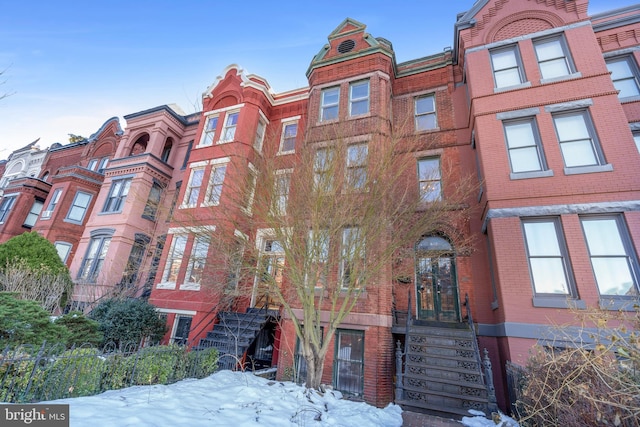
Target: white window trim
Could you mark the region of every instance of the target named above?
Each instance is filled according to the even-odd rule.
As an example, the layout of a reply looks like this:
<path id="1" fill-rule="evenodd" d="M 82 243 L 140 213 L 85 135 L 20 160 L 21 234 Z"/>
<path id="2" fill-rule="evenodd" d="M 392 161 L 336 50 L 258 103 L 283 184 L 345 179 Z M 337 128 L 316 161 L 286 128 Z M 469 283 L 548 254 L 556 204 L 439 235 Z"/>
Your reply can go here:
<path id="1" fill-rule="evenodd" d="M 251 186 L 246 206 L 241 207 L 242 211 L 246 214 L 250 216 L 252 215 L 252 209 L 255 196 L 258 175 L 258 171 L 256 167 L 251 163 L 249 163 L 248 166 L 250 170 L 251 177 L 250 178 L 249 185 Z"/>
<path id="2" fill-rule="evenodd" d="M 437 110 L 437 97 L 435 92 L 427 92 L 422 94 L 418 94 L 413 97 L 413 106 L 414 128 L 416 132 L 433 132 L 439 130 Z M 434 109 L 432 113 L 426 113 L 418 114 L 416 108 L 418 99 L 425 98 L 433 97 Z M 418 129 L 417 120 L 419 116 L 426 116 L 429 115 L 434 115 L 435 126 L 430 129 Z"/>
<path id="3" fill-rule="evenodd" d="M 212 181 L 214 174 L 215 169 L 220 167 L 224 165 L 228 167 L 230 163 L 230 157 L 220 158 L 214 159 L 209 162 L 212 167 L 209 172 L 209 178 L 207 182 L 207 187 L 204 200 L 200 205 L 202 207 L 219 206 L 219 200 L 216 204 L 209 201 L 211 194 L 213 182 Z M 226 179 L 226 175 L 227 171 L 225 171 L 225 179 L 224 177 L 222 185 L 224 185 L 224 180 Z"/>
<path id="4" fill-rule="evenodd" d="M 326 87 L 322 88 L 320 92 L 320 101 L 319 122 L 321 123 L 334 122 L 339 120 L 340 116 L 340 108 L 341 86 L 339 85 L 333 85 Z M 324 97 L 325 93 L 332 89 L 338 89 L 338 98 L 337 102 L 329 104 L 324 104 Z M 337 106 L 338 108 L 337 117 L 329 119 L 324 118 L 324 109 L 327 107 L 332 107 Z"/>
<path id="5" fill-rule="evenodd" d="M 281 120 L 282 126 L 281 131 L 281 135 L 279 147 L 277 155 L 288 154 L 295 152 L 295 142 L 298 138 L 299 126 L 297 126 L 296 130 L 296 134 L 294 142 L 294 149 L 292 150 L 283 151 L 283 147 L 285 139 L 285 130 L 288 125 L 296 124 L 297 125 L 299 124 L 299 120 L 301 116 L 297 116 Z"/>
<path id="6" fill-rule="evenodd" d="M 210 112 L 205 114 L 205 122 L 200 140 L 198 144 L 195 148 L 208 147 L 214 145 L 214 138 L 220 124 L 219 121 L 219 113 L 212 114 Z M 216 124 L 216 128 L 213 132 L 214 134 L 211 139 L 211 143 L 205 143 L 206 138 L 208 133 L 206 130 L 210 120 L 214 118 L 218 118 L 218 123 Z"/>
<path id="7" fill-rule="evenodd" d="M 190 164 L 190 171 L 189 176 L 183 197 L 182 203 L 180 204 L 179 209 L 193 208 L 197 207 L 197 200 L 195 204 L 190 204 L 188 200 L 192 192 L 190 191 L 195 169 L 196 170 L 203 170 L 203 184 L 204 182 L 204 175 L 206 171 L 206 167 L 209 163 L 209 161 L 202 161 Z M 199 191 L 203 190 L 200 187 Z M 200 186 L 202 188 L 202 182 Z"/>
<path id="8" fill-rule="evenodd" d="M 349 117 L 362 117 L 367 115 L 371 113 L 371 100 L 370 102 L 371 94 L 371 83 L 370 79 L 363 79 L 359 80 L 356 80 L 349 83 L 348 106 L 349 104 Z M 352 94 L 353 86 L 361 84 L 367 82 L 367 96 L 365 97 L 353 99 Z M 352 111 L 353 101 L 358 102 L 367 100 L 367 111 L 363 113 L 358 114 L 354 114 Z"/>
<path id="9" fill-rule="evenodd" d="M 221 129 L 219 139 L 214 144 L 226 144 L 235 141 L 237 129 L 238 129 L 238 124 L 240 108 L 235 108 L 230 110 L 225 113 L 224 118 L 224 122 Z M 229 117 L 233 114 L 238 114 L 238 118 L 236 120 L 236 124 L 232 126 L 228 126 L 227 124 Z M 232 139 L 228 140 L 224 139 L 227 129 L 232 127 L 234 128 L 234 135 Z"/>
<path id="10" fill-rule="evenodd" d="M 257 127 L 260 125 L 260 121 L 264 123 L 264 128 L 263 132 L 259 141 L 254 141 L 254 149 L 261 154 L 266 134 L 269 123 L 270 123 L 265 114 L 260 110 L 258 110 L 259 116 L 258 123 Z M 257 128 L 256 129 L 256 137 L 257 135 Z"/>

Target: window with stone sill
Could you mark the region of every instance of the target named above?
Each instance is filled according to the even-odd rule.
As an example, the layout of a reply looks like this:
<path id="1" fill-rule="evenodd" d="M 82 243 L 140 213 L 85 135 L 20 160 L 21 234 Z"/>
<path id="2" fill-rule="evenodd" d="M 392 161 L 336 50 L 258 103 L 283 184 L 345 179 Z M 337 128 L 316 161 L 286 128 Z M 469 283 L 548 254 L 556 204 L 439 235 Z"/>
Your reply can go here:
<path id="1" fill-rule="evenodd" d="M 533 43 L 542 79 L 545 80 L 568 76 L 575 72 L 574 66 L 570 56 L 566 42 L 563 36 L 552 36 L 534 40 Z"/>
<path id="2" fill-rule="evenodd" d="M 234 112 L 229 112 L 227 113 L 224 126 L 221 132 L 220 143 L 230 142 L 234 141 L 237 125 L 239 113 L 238 110 Z"/>
<path id="3" fill-rule="evenodd" d="M 340 91 L 340 87 L 336 86 L 322 90 L 321 95 L 320 122 L 333 120 L 338 119 L 339 115 L 339 107 Z"/>
<path id="4" fill-rule="evenodd" d="M 622 99 L 640 96 L 639 71 L 636 63 L 632 56 L 627 56 L 607 59 L 606 64 L 611 76 L 614 86 L 618 92 L 618 97 Z"/>
<path id="5" fill-rule="evenodd" d="M 427 95 L 418 97 L 414 99 L 415 125 L 416 131 L 432 130 L 437 128 L 435 97 L 435 96 L 434 94 Z"/>
<path id="6" fill-rule="evenodd" d="M 518 85 L 524 83 L 526 79 L 524 74 L 524 70 L 517 45 L 511 45 L 509 46 L 491 50 L 490 55 L 494 78 L 495 88 L 501 88 Z"/>

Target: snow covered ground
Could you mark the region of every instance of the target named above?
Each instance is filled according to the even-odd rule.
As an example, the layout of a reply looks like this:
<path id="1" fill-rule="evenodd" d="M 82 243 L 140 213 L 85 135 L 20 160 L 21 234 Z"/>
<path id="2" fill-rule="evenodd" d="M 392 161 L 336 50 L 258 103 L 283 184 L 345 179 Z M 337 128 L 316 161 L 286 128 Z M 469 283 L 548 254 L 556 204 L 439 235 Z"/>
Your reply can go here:
<path id="1" fill-rule="evenodd" d="M 193 426 L 238 427 L 259 426 L 280 427 L 319 426 L 398 427 L 402 425 L 402 411 L 399 406 L 391 404 L 382 410 L 364 403 L 342 400 L 339 392 L 328 392 L 322 395 L 289 382 L 272 381 L 247 373 L 220 371 L 207 378 L 199 380 L 190 379 L 169 385 L 138 386 L 106 392 L 96 396 L 57 400 L 48 403 L 70 404 L 70 426 L 111 427 L 141 426 L 158 427 Z M 478 416 L 467 417 L 464 424 L 468 426 L 496 426 L 493 422 Z"/>

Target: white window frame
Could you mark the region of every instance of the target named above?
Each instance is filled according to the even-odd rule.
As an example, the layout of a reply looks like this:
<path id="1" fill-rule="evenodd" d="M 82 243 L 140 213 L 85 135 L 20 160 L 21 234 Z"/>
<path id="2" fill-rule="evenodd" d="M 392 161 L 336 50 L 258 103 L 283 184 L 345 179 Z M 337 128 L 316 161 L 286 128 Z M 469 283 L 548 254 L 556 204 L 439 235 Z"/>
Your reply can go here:
<path id="1" fill-rule="evenodd" d="M 262 150 L 268 122 L 263 116 L 260 111 L 260 115 L 256 129 L 256 133 L 254 141 L 254 148 L 257 152 L 261 152 Z"/>
<path id="2" fill-rule="evenodd" d="M 334 147 L 329 146 L 316 149 L 314 156 L 314 189 L 317 191 L 330 192 L 334 190 L 334 180 L 333 173 L 336 167 L 335 162 L 335 157 L 336 155 Z M 320 153 L 325 153 L 324 155 L 320 156 Z M 322 163 L 318 161 L 322 159 Z"/>
<path id="3" fill-rule="evenodd" d="M 224 158 L 211 160 L 212 167 L 210 172 L 206 195 L 202 206 L 215 206 L 219 205 L 223 189 L 224 181 L 230 160 L 229 156 Z"/>
<path id="4" fill-rule="evenodd" d="M 196 235 L 193 241 L 191 251 L 191 255 L 188 260 L 184 282 L 180 287 L 181 290 L 200 290 L 202 279 L 206 265 L 211 238 L 206 235 Z M 200 270 L 194 276 L 194 270 Z"/>
<path id="5" fill-rule="evenodd" d="M 368 114 L 370 111 L 370 79 L 361 80 L 350 83 L 349 88 L 349 113 L 350 117 Z M 355 96 L 353 91 L 366 84 L 366 96 Z M 366 111 L 358 112 L 354 112 L 354 105 L 358 105 L 363 103 L 367 104 L 366 105 Z"/>
<path id="6" fill-rule="evenodd" d="M 240 110 L 233 110 L 226 112 L 224 120 L 224 125 L 221 131 L 220 139 L 219 139 L 218 143 L 227 143 L 235 141 L 235 135 L 237 128 L 239 117 Z M 232 124 L 232 118 L 235 117 L 234 121 Z"/>
<path id="7" fill-rule="evenodd" d="M 320 122 L 323 122 L 337 120 L 339 119 L 340 87 L 341 86 L 333 86 L 324 89 L 321 91 L 320 112 Z M 327 102 L 326 98 L 328 94 L 332 94 L 336 91 L 336 101 Z M 335 108 L 335 114 L 327 114 L 328 111 L 333 111 Z"/>
<path id="8" fill-rule="evenodd" d="M 278 170 L 275 172 L 274 183 L 274 189 L 273 193 L 274 195 L 273 207 L 275 215 L 286 215 L 287 211 L 287 206 L 293 169 L 285 169 L 283 170 Z"/>
<path id="9" fill-rule="evenodd" d="M 439 156 L 431 156 L 427 157 L 419 158 L 417 162 L 417 173 L 418 177 L 419 191 L 421 202 L 426 203 L 442 200 L 442 183 L 441 160 Z M 437 168 L 428 168 L 427 172 L 422 166 L 435 161 L 437 164 Z M 438 173 L 427 174 L 428 170 L 432 172 L 434 171 Z"/>
<path id="10" fill-rule="evenodd" d="M 157 285 L 158 289 L 174 288 L 177 281 L 184 256 L 188 238 L 188 234 L 181 234 L 173 234 L 170 247 L 162 274 L 161 283 Z M 172 272 L 176 275 L 172 278 Z"/>
<path id="11" fill-rule="evenodd" d="M 206 118 L 205 125 L 204 125 L 200 142 L 198 145 L 198 148 L 213 145 L 216 131 L 218 126 L 219 120 L 219 114 L 209 115 Z"/>
<path id="12" fill-rule="evenodd" d="M 298 132 L 298 118 L 292 118 L 282 121 L 282 128 L 280 144 L 279 149 L 279 154 L 287 154 L 295 152 L 295 148 Z M 295 125 L 295 133 L 292 135 L 287 135 L 287 129 Z M 292 148 L 285 147 L 290 140 L 293 144 Z"/>
<path id="13" fill-rule="evenodd" d="M 368 143 L 361 143 L 359 144 L 352 144 L 347 147 L 346 166 L 346 183 L 349 190 L 354 191 L 363 190 L 366 186 L 367 182 L 368 156 Z M 355 157 L 352 157 L 352 153 L 356 152 Z"/>
<path id="14" fill-rule="evenodd" d="M 437 116 L 436 109 L 436 98 L 434 93 L 430 93 L 432 94 L 427 94 L 418 96 L 414 98 L 414 112 L 415 128 L 417 132 L 425 131 L 429 131 L 433 130 L 438 129 Z M 419 102 L 423 100 L 431 98 L 432 100 L 433 110 L 424 110 L 426 111 L 419 110 Z M 429 118 L 433 116 L 433 126 L 431 127 L 428 126 L 424 127 L 421 124 L 424 120 Z"/>
<path id="15" fill-rule="evenodd" d="M 201 188 L 204 181 L 204 178 L 207 162 L 199 162 L 191 165 L 191 169 L 187 186 L 186 187 L 182 203 L 180 207 L 181 209 L 188 208 L 193 208 L 197 206 Z M 199 181 L 194 182 L 197 177 Z M 192 202 L 192 197 L 196 199 Z"/>
<path id="16" fill-rule="evenodd" d="M 23 226 L 31 228 L 34 226 L 40 215 L 44 206 L 44 202 L 41 200 L 35 200 L 32 205 L 28 214 L 27 215 L 23 224 Z"/>
<path id="17" fill-rule="evenodd" d="M 256 185 L 257 185 L 258 171 L 256 167 L 250 162 L 248 165 L 250 175 L 248 185 L 246 203 L 245 207 L 242 208 L 244 212 L 248 215 L 252 215 L 252 211 L 253 203 L 255 197 Z"/>
<path id="18" fill-rule="evenodd" d="M 62 193 L 62 188 L 58 188 L 54 189 L 53 194 L 51 197 L 47 206 L 47 209 L 42 212 L 41 219 L 47 219 L 51 217 L 55 208 L 59 201 Z"/>

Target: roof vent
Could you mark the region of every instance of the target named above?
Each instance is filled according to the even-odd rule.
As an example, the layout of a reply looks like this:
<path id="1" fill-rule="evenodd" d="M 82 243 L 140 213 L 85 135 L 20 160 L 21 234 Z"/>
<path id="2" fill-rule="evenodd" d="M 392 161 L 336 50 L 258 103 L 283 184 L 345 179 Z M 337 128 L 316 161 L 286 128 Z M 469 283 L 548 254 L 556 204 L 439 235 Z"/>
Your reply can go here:
<path id="1" fill-rule="evenodd" d="M 354 49 L 355 45 L 355 41 L 351 39 L 350 39 L 342 41 L 337 48 L 337 51 L 341 54 L 343 54 L 349 52 Z"/>

